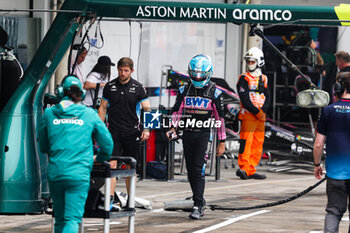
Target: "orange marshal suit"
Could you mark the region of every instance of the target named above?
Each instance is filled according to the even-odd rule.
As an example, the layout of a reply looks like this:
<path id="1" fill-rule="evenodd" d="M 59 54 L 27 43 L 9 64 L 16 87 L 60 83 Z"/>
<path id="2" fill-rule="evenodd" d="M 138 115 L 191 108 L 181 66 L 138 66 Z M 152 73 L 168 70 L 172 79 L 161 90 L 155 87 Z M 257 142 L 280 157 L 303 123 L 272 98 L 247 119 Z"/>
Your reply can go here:
<path id="1" fill-rule="evenodd" d="M 263 148 L 265 129 L 265 125 L 266 117 L 265 113 L 269 105 L 270 97 L 267 82 L 267 77 L 263 74 L 257 77 L 255 77 L 248 72 L 240 75 L 237 85 L 237 90 L 239 94 L 241 102 L 241 109 L 239 115 L 239 119 L 241 120 L 240 143 L 240 148 L 238 162 L 240 169 L 246 171 L 248 176 L 255 174 L 256 170 L 255 168 L 258 164 L 261 158 Z"/>

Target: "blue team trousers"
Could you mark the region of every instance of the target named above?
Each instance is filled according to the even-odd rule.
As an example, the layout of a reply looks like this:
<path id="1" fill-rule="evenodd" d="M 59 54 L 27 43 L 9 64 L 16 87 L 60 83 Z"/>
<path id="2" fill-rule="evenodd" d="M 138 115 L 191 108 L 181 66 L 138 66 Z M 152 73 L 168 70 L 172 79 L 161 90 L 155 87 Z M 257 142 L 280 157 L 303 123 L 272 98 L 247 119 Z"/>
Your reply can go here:
<path id="1" fill-rule="evenodd" d="M 85 181 L 72 181 L 66 180 L 64 181 L 50 181 L 49 185 L 51 197 L 53 201 L 53 208 L 55 219 L 55 224 L 54 228 L 56 233 L 77 233 L 79 230 L 79 224 L 83 216 L 84 212 L 85 203 L 88 195 L 89 186 L 89 182 Z"/>

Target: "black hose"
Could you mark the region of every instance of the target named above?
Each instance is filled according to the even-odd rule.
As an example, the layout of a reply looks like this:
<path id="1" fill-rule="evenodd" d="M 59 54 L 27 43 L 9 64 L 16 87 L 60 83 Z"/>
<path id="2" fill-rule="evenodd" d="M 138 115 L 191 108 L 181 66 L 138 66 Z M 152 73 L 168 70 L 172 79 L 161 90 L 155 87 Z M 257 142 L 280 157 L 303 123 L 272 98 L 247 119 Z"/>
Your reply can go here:
<path id="1" fill-rule="evenodd" d="M 71 75 L 73 73 L 73 69 L 71 69 L 71 59 L 73 47 L 74 41 L 78 30 L 76 29 L 74 32 L 72 39 L 70 48 L 68 56 L 68 74 Z M 77 55 L 78 57 L 78 54 Z"/>
<path id="2" fill-rule="evenodd" d="M 325 178 L 323 178 L 315 184 L 309 187 L 303 191 L 293 196 L 286 199 L 264 204 L 254 206 L 246 207 L 224 207 L 217 205 L 209 205 L 210 209 L 214 211 L 215 210 L 233 211 L 238 210 L 246 210 L 262 208 L 275 206 L 287 203 L 296 199 L 304 195 L 312 190 L 318 186 L 327 179 Z"/>

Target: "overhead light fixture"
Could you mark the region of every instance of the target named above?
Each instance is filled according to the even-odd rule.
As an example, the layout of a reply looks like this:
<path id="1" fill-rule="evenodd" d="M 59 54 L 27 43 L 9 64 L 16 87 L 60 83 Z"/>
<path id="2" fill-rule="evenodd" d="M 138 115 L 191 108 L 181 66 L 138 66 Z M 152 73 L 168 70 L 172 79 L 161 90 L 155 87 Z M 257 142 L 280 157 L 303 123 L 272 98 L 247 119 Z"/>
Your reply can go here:
<path id="1" fill-rule="evenodd" d="M 297 95 L 296 100 L 298 106 L 304 108 L 321 108 L 326 106 L 329 104 L 330 98 L 328 93 L 322 90 L 314 89 L 310 89 L 299 92 Z"/>

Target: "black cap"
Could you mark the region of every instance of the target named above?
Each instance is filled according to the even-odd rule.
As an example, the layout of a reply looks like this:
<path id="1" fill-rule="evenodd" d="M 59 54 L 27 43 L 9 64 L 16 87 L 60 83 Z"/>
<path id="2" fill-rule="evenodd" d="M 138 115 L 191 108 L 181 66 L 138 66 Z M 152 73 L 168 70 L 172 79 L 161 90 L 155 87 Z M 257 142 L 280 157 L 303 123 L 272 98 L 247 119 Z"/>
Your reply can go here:
<path id="1" fill-rule="evenodd" d="M 105 65 L 115 66 L 115 63 L 112 63 L 111 59 L 107 56 L 101 56 L 100 58 L 99 56 L 98 63 L 98 64 Z"/>

